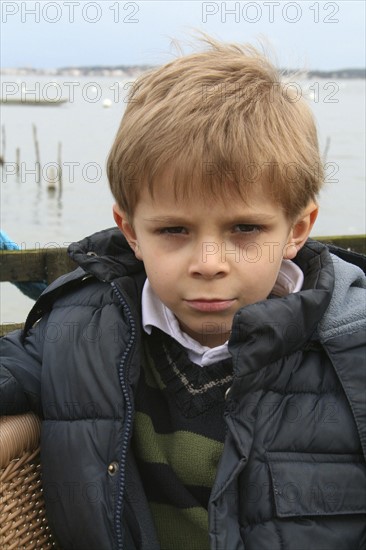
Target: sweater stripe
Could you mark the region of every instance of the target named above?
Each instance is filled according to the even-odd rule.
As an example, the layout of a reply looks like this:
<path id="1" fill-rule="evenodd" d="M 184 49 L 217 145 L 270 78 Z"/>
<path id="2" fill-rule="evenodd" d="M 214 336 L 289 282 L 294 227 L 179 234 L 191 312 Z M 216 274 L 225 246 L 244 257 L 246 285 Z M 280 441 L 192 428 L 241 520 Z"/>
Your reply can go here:
<path id="1" fill-rule="evenodd" d="M 212 487 L 216 473 L 215 468 L 222 453 L 223 443 L 218 442 L 201 435 L 186 431 L 178 431 L 168 434 L 160 434 L 155 432 L 151 419 L 145 414 L 136 411 L 135 428 L 136 449 L 140 460 L 149 463 L 169 464 L 183 484 L 201 485 L 208 487 Z"/>
<path id="2" fill-rule="evenodd" d="M 207 511 L 201 508 L 191 508 L 183 510 L 177 510 L 174 508 L 163 504 L 151 503 L 151 508 L 154 518 L 161 550 L 209 550 L 208 521 L 208 515 Z"/>
<path id="3" fill-rule="evenodd" d="M 183 485 L 169 465 L 163 464 L 156 464 L 142 463 L 144 489 L 149 502 L 156 502 L 173 506 L 179 508 L 190 508 L 200 506 L 207 508 L 208 503 L 211 491 L 210 487 L 190 485 Z M 159 483 L 159 481 L 164 480 L 164 483 Z"/>

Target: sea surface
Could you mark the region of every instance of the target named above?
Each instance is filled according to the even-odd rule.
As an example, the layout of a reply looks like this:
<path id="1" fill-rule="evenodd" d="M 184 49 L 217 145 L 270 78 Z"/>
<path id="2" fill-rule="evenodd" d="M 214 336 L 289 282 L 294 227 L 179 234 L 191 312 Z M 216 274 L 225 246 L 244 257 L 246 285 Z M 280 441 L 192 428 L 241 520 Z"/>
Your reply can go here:
<path id="1" fill-rule="evenodd" d="M 107 182 L 105 166 L 107 156 L 126 105 L 126 94 L 134 84 L 132 79 L 123 79 L 116 77 L 98 77 L 93 80 L 88 77 L 54 77 L 4 76 L 2 80 L 2 98 L 67 98 L 67 102 L 58 106 L 1 105 L 2 155 L 5 162 L 1 170 L 1 228 L 22 248 L 62 247 L 95 231 L 114 225 L 111 208 L 113 201 Z M 312 235 L 365 234 L 365 80 L 297 80 L 288 83 L 296 93 L 307 97 L 317 121 L 321 149 L 325 156 L 326 182 L 320 198 L 320 213 Z M 23 320 L 33 303 L 10 283 L 1 283 L 1 322 L 18 322 Z M 38 183 L 35 163 L 37 158 L 34 128 L 36 133 L 40 163 L 40 180 Z M 59 164 L 62 166 L 62 191 L 56 182 Z"/>

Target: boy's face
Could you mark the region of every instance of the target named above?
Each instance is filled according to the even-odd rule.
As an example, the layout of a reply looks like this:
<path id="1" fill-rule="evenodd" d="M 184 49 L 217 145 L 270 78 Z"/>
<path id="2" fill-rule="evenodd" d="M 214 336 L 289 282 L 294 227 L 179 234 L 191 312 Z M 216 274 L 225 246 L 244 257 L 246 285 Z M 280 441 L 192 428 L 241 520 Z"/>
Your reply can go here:
<path id="1" fill-rule="evenodd" d="M 272 203 L 263 196 L 253 196 L 248 204 L 235 197 L 231 202 L 197 198 L 177 201 L 173 190 L 164 180 L 154 187 L 154 199 L 147 190 L 142 191 L 131 225 L 116 205 L 114 211 L 116 222 L 123 231 L 139 259 L 143 261 L 150 284 L 159 298 L 174 314 L 179 322 L 181 329 L 203 345 L 212 347 L 222 344 L 229 338 L 234 315 L 239 308 L 267 298 L 275 283 L 283 258 L 293 258 L 306 238 L 315 219 L 310 219 L 308 224 L 302 220 L 297 224 L 291 225 L 278 205 Z M 317 209 L 314 204 L 312 214 Z"/>

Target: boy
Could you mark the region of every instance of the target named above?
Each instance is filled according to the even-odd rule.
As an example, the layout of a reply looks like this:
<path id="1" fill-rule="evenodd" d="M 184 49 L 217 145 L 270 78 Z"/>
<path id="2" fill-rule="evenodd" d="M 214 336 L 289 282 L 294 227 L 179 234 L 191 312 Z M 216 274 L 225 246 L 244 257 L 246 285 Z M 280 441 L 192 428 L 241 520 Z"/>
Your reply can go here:
<path id="1" fill-rule="evenodd" d="M 108 175 L 116 203 L 113 210 L 118 229 L 105 230 L 69 247 L 72 257 L 82 266 L 49 286 L 29 315 L 23 334 L 13 333 L 3 340 L 2 412 L 8 414 L 34 409 L 43 417 L 41 446 L 43 481 L 49 522 L 61 546 L 68 549 L 297 550 L 366 548 L 365 503 L 366 473 L 364 456 L 366 439 L 363 379 L 365 280 L 361 269 L 330 254 L 326 246 L 306 241 L 318 213 L 317 196 L 323 179 L 315 125 L 306 103 L 286 90 L 273 66 L 253 48 L 220 44 L 208 39 L 209 50 L 183 57 L 142 76 L 135 85 L 109 157 Z"/>

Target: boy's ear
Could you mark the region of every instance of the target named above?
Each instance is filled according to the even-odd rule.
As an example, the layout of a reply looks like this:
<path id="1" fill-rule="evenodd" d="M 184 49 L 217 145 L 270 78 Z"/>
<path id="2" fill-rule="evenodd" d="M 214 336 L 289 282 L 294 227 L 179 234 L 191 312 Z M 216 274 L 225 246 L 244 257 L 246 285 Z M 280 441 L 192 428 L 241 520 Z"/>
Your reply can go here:
<path id="1" fill-rule="evenodd" d="M 317 218 L 319 208 L 312 200 L 305 209 L 301 213 L 293 225 L 289 237 L 283 256 L 286 259 L 292 259 L 296 257 L 297 253 L 305 243 Z"/>
<path id="2" fill-rule="evenodd" d="M 135 231 L 131 223 L 128 218 L 127 214 L 121 210 L 117 204 L 113 204 L 113 216 L 116 223 L 119 228 L 126 238 L 130 246 L 134 252 L 136 257 L 141 260 L 140 251 Z"/>

